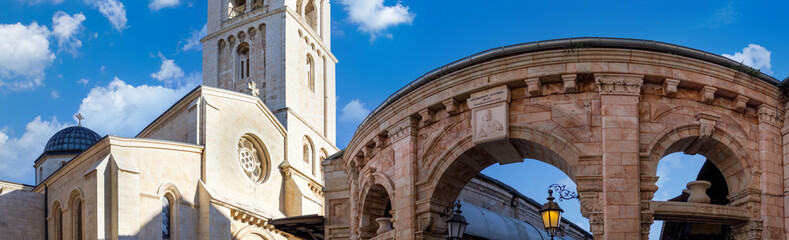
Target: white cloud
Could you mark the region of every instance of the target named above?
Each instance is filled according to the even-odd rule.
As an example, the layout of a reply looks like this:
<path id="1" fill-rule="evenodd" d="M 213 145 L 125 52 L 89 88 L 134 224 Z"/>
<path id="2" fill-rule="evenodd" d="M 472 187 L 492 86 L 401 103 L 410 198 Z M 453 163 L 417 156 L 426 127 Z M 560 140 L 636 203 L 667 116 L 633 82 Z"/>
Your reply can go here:
<path id="1" fill-rule="evenodd" d="M 58 99 L 59 97 L 59 92 L 55 90 L 51 90 L 51 93 L 50 94 L 53 99 Z"/>
<path id="2" fill-rule="evenodd" d="M 46 26 L 41 26 L 34 22 L 26 26 L 20 23 L 12 24 L 0 24 L 0 91 L 5 90 L 18 90 L 31 89 L 42 84 L 45 68 L 51 65 L 56 55 L 50 50 L 48 37 L 52 34 Z"/>
<path id="3" fill-rule="evenodd" d="M 172 7 L 174 7 L 180 4 L 180 0 L 151 0 L 148 6 L 152 11 L 157 11 L 163 8 Z"/>
<path id="4" fill-rule="evenodd" d="M 21 2 L 26 2 L 30 5 L 33 5 L 45 2 L 45 0 L 18 0 Z M 65 0 L 52 0 L 51 2 L 54 4 L 59 4 L 63 2 Z"/>
<path id="5" fill-rule="evenodd" d="M 344 5 L 344 9 L 348 14 L 350 21 L 359 25 L 358 29 L 363 32 L 370 33 L 373 39 L 384 30 L 389 27 L 401 24 L 412 24 L 415 14 L 409 11 L 409 7 L 405 6 L 398 2 L 393 6 L 384 6 L 384 0 L 343 0 L 339 2 Z M 388 33 L 387 36 L 392 37 Z"/>
<path id="6" fill-rule="evenodd" d="M 124 5 L 120 2 L 116 0 L 84 0 L 89 4 L 93 6 L 98 8 L 100 13 L 110 21 L 110 22 L 117 31 L 121 31 L 127 27 L 127 23 L 126 12 Z"/>
<path id="7" fill-rule="evenodd" d="M 84 116 L 83 125 L 101 134 L 109 134 L 127 137 L 133 137 L 146 126 L 192 89 L 196 85 L 188 85 L 177 88 L 169 88 L 162 86 L 152 86 L 146 85 L 134 86 L 126 83 L 117 77 L 105 87 L 101 86 L 93 88 L 83 100 L 78 110 Z"/>
<path id="8" fill-rule="evenodd" d="M 158 55 L 161 59 L 162 63 L 158 72 L 151 74 L 151 77 L 159 81 L 165 82 L 165 83 L 169 84 L 176 80 L 183 78 L 184 72 L 172 59 L 168 59 L 159 51 Z"/>
<path id="9" fill-rule="evenodd" d="M 82 22 L 86 20 L 85 16 L 81 13 L 78 13 L 71 16 L 62 11 L 57 11 L 52 18 L 53 23 L 52 28 L 52 33 L 58 42 L 59 51 L 66 51 L 73 55 L 77 55 L 77 49 L 82 46 L 82 42 L 74 36 L 83 28 Z"/>
<path id="10" fill-rule="evenodd" d="M 343 122 L 360 122 L 365 119 L 370 112 L 370 110 L 365 107 L 365 103 L 363 103 L 358 99 L 354 99 L 344 106 L 341 111 L 339 120 Z"/>
<path id="11" fill-rule="evenodd" d="M 86 86 L 89 82 L 89 80 L 87 79 L 81 78 L 83 79 L 78 80 L 77 83 L 81 85 Z"/>
<path id="12" fill-rule="evenodd" d="M 49 138 L 55 133 L 65 127 L 65 124 L 61 124 L 54 116 L 51 121 L 42 121 L 39 115 L 33 120 L 26 125 L 25 132 L 19 137 L 9 137 L 7 130 L 0 130 L 0 176 L 3 176 L 4 180 L 8 180 L 30 184 L 32 184 L 34 174 L 32 166 L 37 157 L 42 153 Z"/>
<path id="13" fill-rule="evenodd" d="M 186 51 L 193 50 L 198 51 L 202 50 L 201 39 L 206 36 L 207 32 L 207 26 L 205 25 L 199 30 L 194 30 L 191 34 L 189 38 L 184 41 L 183 42 L 183 46 L 181 46 L 180 50 L 185 52 Z"/>
<path id="14" fill-rule="evenodd" d="M 772 74 L 771 67 L 771 52 L 765 48 L 759 45 L 755 44 L 750 44 L 741 51 L 743 52 L 737 52 L 733 55 L 727 54 L 722 54 L 722 56 L 726 57 L 738 62 L 742 63 L 755 69 L 758 69 L 768 74 Z"/>

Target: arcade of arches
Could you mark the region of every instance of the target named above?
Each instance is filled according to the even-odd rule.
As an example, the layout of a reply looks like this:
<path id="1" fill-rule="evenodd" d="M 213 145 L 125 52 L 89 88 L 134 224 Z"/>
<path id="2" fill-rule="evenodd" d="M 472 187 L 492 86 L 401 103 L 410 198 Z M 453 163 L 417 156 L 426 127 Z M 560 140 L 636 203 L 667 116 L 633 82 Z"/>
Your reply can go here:
<path id="1" fill-rule="evenodd" d="M 388 99 L 361 124 L 347 148 L 323 163 L 326 174 L 326 235 L 328 239 L 444 239 L 446 230 L 445 219 L 439 214 L 481 170 L 493 164 L 510 164 L 532 158 L 551 164 L 566 173 L 578 186 L 582 215 L 588 219 L 595 239 L 648 239 L 651 224 L 657 220 L 726 224 L 733 239 L 785 239 L 789 228 L 789 215 L 784 211 L 787 199 L 784 169 L 789 161 L 789 144 L 789 129 L 783 119 L 786 104 L 781 84 L 772 77 L 743 70 L 734 62 L 712 54 L 673 45 L 674 51 L 634 47 L 641 40 L 623 40 L 615 44 L 577 44 L 556 40 L 496 49 L 469 57 L 428 73 Z M 662 157 L 675 152 L 704 155 L 722 174 L 728 189 L 727 201 L 718 204 L 654 201 L 657 166 Z M 391 214 L 395 232 L 384 237 L 376 236 L 368 227 L 374 215 Z"/>

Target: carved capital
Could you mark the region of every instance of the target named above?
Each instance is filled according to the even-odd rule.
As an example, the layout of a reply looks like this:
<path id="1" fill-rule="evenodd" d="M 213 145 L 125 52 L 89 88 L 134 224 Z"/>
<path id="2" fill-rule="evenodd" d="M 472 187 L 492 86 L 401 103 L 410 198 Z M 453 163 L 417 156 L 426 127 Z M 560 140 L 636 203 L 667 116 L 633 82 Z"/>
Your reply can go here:
<path id="1" fill-rule="evenodd" d="M 743 113 L 745 110 L 747 106 L 747 102 L 749 101 L 749 98 L 745 96 L 741 95 L 738 95 L 735 99 L 734 109 L 736 112 Z"/>
<path id="2" fill-rule="evenodd" d="M 780 128 L 781 126 L 781 116 L 779 112 L 774 108 L 773 107 L 766 104 L 761 104 L 758 108 L 758 115 L 759 123 L 766 123 L 774 126 Z"/>
<path id="3" fill-rule="evenodd" d="M 595 74 L 595 80 L 600 94 L 615 95 L 638 95 L 640 94 L 644 76 L 642 75 L 618 74 Z"/>
<path id="4" fill-rule="evenodd" d="M 525 81 L 527 85 L 527 92 L 529 97 L 542 95 L 542 86 L 539 78 L 532 78 L 530 79 L 526 79 Z"/>
<path id="5" fill-rule="evenodd" d="M 717 90 L 717 88 L 709 86 L 705 86 L 700 90 L 699 97 L 699 101 L 705 103 L 710 104 L 712 103 L 714 99 L 714 95 Z"/>
<path id="6" fill-rule="evenodd" d="M 419 115 L 421 116 L 420 123 L 421 126 L 423 127 L 435 122 L 435 115 L 433 111 L 427 108 L 424 109 L 419 111 Z"/>
<path id="7" fill-rule="evenodd" d="M 566 74 L 561 76 L 563 83 L 564 94 L 565 93 L 569 93 L 576 92 L 578 91 L 577 84 L 577 74 Z"/>
<path id="8" fill-rule="evenodd" d="M 390 142 L 395 142 L 407 136 L 416 136 L 417 119 L 413 117 L 406 117 L 406 118 L 398 122 L 391 126 L 388 130 L 388 135 L 390 139 Z"/>
<path id="9" fill-rule="evenodd" d="M 648 235 L 650 231 L 651 226 L 654 222 L 654 217 L 652 212 L 641 212 L 641 217 L 640 215 L 641 221 L 641 231 L 642 235 Z"/>
<path id="10" fill-rule="evenodd" d="M 680 82 L 680 80 L 667 78 L 664 82 L 663 87 L 663 94 L 667 96 L 676 96 L 678 89 L 678 85 Z"/>
<path id="11" fill-rule="evenodd" d="M 451 98 L 444 101 L 443 102 L 444 107 L 445 105 L 446 110 L 449 115 L 456 115 L 460 113 L 460 109 L 459 104 L 455 99 Z"/>
<path id="12" fill-rule="evenodd" d="M 597 213 L 599 214 L 592 214 L 589 218 L 590 227 L 590 231 L 596 236 L 598 236 L 604 234 L 604 218 L 602 213 Z"/>
<path id="13" fill-rule="evenodd" d="M 593 192 L 579 192 L 579 200 L 581 204 L 581 212 L 583 216 L 588 218 L 591 214 L 598 213 L 602 213 L 602 192 Z"/>
<path id="14" fill-rule="evenodd" d="M 763 224 L 761 220 L 750 220 L 750 221 L 740 224 L 732 226 L 731 231 L 731 235 L 736 239 L 742 239 L 751 240 L 762 239 Z"/>

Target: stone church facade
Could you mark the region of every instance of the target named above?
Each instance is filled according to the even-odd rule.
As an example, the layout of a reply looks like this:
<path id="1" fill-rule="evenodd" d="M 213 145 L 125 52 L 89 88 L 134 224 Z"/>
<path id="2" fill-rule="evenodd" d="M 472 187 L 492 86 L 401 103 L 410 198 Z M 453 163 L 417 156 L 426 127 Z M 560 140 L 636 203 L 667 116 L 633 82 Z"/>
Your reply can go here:
<path id="1" fill-rule="evenodd" d="M 721 56 L 672 44 L 643 40 L 607 38 L 573 38 L 528 43 L 491 49 L 453 62 L 429 72 L 395 93 L 374 110 L 358 128 L 347 148 L 325 162 L 326 237 L 330 239 L 445 239 L 447 217 L 440 214 L 448 205 L 462 196 L 465 187 L 481 170 L 493 164 L 503 165 L 535 159 L 557 167 L 576 183 L 583 216 L 588 219 L 594 239 L 647 239 L 654 220 L 695 223 L 717 227 L 717 239 L 787 239 L 789 227 L 787 171 L 789 164 L 789 122 L 785 121 L 786 105 L 786 83 Z M 677 152 L 704 155 L 724 180 L 711 182 L 725 197 L 712 203 L 694 203 L 683 201 L 655 201 L 658 162 L 665 156 Z M 382 212 L 369 210 L 373 195 L 390 200 L 394 232 L 384 235 L 368 234 L 365 220 L 380 217 Z"/>
<path id="2" fill-rule="evenodd" d="M 0 181 L 0 239 L 293 239 L 292 235 L 276 230 L 269 219 L 324 213 L 322 160 L 336 152 L 334 57 L 330 51 L 329 5 L 327 0 L 210 0 L 208 6 L 208 34 L 203 40 L 203 85 L 187 94 L 133 138 L 111 136 L 100 137 L 86 127 L 72 126 L 54 135 L 39 158 L 35 159 L 36 185 L 32 186 Z"/>

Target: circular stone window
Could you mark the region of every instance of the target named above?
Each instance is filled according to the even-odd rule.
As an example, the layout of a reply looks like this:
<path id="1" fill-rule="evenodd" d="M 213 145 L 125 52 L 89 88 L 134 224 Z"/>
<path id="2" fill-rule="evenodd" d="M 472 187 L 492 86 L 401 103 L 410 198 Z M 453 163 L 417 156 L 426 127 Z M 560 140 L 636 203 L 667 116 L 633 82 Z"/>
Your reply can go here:
<path id="1" fill-rule="evenodd" d="M 268 170 L 267 168 L 268 164 L 265 153 L 260 150 L 261 148 L 255 139 L 250 136 L 243 136 L 238 143 L 238 156 L 239 162 L 246 176 L 255 182 L 259 182 L 264 181 Z"/>

